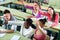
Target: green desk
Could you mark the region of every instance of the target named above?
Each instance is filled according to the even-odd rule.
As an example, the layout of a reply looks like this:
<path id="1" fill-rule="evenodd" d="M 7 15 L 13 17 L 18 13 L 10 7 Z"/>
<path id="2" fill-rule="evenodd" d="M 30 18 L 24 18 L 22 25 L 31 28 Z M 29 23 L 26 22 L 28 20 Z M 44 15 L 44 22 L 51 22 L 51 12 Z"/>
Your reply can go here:
<path id="1" fill-rule="evenodd" d="M 0 40 L 11 40 L 11 38 L 15 35 L 16 35 L 20 36 L 19 40 L 31 40 L 27 38 L 26 38 L 19 34 L 21 33 L 18 32 L 14 32 L 16 33 L 5 33 L 7 34 L 3 37 L 0 37 Z M 1 26 L 0 28 L 1 30 Z"/>
<path id="2" fill-rule="evenodd" d="M 52 28 L 59 31 L 58 34 L 58 36 L 56 40 L 60 40 L 60 23 L 57 25 L 59 26 Z"/>
<path id="3" fill-rule="evenodd" d="M 10 10 L 10 12 L 14 15 L 18 17 L 27 18 L 25 17 L 29 16 L 31 15 L 18 10 L 5 7 L 1 6 L 0 5 L 0 10 L 4 11 L 6 9 Z"/>
<path id="4" fill-rule="evenodd" d="M 10 3 L 13 1 L 11 0 L 5 0 L 4 2 L 0 2 L 0 5 Z"/>
<path id="5" fill-rule="evenodd" d="M 18 0 L 5 0 L 4 2 L 0 2 L 0 5 L 5 4 L 7 4 L 12 2 L 16 2 Z"/>
<path id="6" fill-rule="evenodd" d="M 42 4 L 41 9 L 47 10 L 49 5 L 45 6 L 47 5 L 43 5 Z M 56 12 L 60 12 L 60 9 L 54 7 L 54 8 Z M 19 4 L 21 3 L 17 1 L 16 1 L 12 3 Z M 27 4 L 33 5 L 33 3 L 29 3 Z"/>
<path id="7" fill-rule="evenodd" d="M 60 22 L 57 26 L 52 28 L 52 27 L 47 29 L 47 28 L 44 29 L 49 30 L 55 33 L 55 32 L 58 33 L 57 39 L 55 40 L 60 40 Z"/>

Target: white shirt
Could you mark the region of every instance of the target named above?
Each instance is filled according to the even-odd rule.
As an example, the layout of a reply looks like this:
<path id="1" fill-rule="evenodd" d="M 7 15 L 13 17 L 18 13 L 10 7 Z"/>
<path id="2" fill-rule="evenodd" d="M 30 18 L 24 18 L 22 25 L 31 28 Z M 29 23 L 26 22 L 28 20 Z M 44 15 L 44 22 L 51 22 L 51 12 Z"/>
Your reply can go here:
<path id="1" fill-rule="evenodd" d="M 24 26 L 24 21 L 18 21 L 20 22 L 16 21 L 9 21 L 8 24 L 12 24 L 12 25 L 11 29 L 14 30 L 16 29 L 16 25 L 20 25 L 21 27 L 20 34 L 28 38 L 29 38 L 33 35 L 34 31 L 32 27 L 30 26 L 27 30 Z"/>
<path id="2" fill-rule="evenodd" d="M 21 27 L 20 34 L 26 37 L 27 38 L 31 38 L 32 34 L 33 36 L 34 31 L 32 27 L 30 26 L 27 30 L 24 26 L 24 24 L 22 24 Z"/>
<path id="3" fill-rule="evenodd" d="M 16 32 L 17 25 L 12 25 L 11 30 L 15 30 L 13 31 Z"/>
<path id="4" fill-rule="evenodd" d="M 38 11 L 37 13 L 33 12 L 33 13 L 36 17 L 38 15 Z"/>
<path id="5" fill-rule="evenodd" d="M 14 30 L 15 33 L 16 31 L 17 25 L 12 25 L 10 30 Z M 2 25 L 3 28 L 5 28 L 5 25 Z M 9 30 L 8 27 L 7 29 Z"/>

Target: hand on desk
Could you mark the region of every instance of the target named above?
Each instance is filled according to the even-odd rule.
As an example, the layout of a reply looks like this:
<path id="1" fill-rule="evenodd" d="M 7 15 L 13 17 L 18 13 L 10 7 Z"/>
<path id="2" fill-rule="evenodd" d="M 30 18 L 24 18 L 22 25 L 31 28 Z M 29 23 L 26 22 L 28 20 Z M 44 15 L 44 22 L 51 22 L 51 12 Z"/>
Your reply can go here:
<path id="1" fill-rule="evenodd" d="M 47 29 L 52 28 L 52 26 L 48 26 L 46 24 L 44 28 Z"/>
<path id="2" fill-rule="evenodd" d="M 0 33 L 4 33 L 4 31 L 0 30 Z"/>
<path id="3" fill-rule="evenodd" d="M 1 33 L 5 33 L 6 30 L 5 29 L 1 29 L 0 32 Z"/>
<path id="4" fill-rule="evenodd" d="M 4 24 L 8 24 L 8 21 L 6 19 Z"/>
<path id="5" fill-rule="evenodd" d="M 0 20 L 2 17 L 4 16 L 0 16 Z"/>

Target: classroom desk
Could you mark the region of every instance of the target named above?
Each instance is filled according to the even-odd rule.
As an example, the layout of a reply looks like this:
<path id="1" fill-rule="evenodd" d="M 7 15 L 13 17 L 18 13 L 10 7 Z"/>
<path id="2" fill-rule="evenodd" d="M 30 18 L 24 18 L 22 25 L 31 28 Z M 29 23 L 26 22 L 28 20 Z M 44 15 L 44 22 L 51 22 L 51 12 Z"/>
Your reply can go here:
<path id="1" fill-rule="evenodd" d="M 19 1 L 17 0 L 5 0 L 4 2 L 0 2 L 0 5 L 4 4 L 8 4 L 9 3 Z"/>
<path id="2" fill-rule="evenodd" d="M 57 32 L 58 34 L 57 39 L 55 40 L 60 40 L 60 22 L 56 27 L 46 28 L 44 29 L 49 30 L 53 32 Z M 48 24 L 48 26 L 49 26 L 49 25 Z"/>
<path id="3" fill-rule="evenodd" d="M 26 18 L 27 15 L 30 15 L 23 12 L 13 9 L 1 6 L 0 5 L 0 10 L 4 11 L 6 9 L 10 10 L 12 14 L 16 15 L 20 17 Z M 50 29 L 58 29 L 58 35 L 57 40 L 59 40 L 60 38 L 59 39 L 60 35 L 60 28 L 59 30 L 60 27 L 60 26 L 56 28 L 56 27 Z M 22 15 L 23 15 L 23 16 L 22 17 Z"/>
<path id="4" fill-rule="evenodd" d="M 53 29 L 55 29 L 59 31 L 58 34 L 58 36 L 56 40 L 60 40 L 60 22 L 57 27 L 53 27 Z"/>
<path id="5" fill-rule="evenodd" d="M 50 28 L 57 30 L 60 30 L 60 23 L 58 23 L 58 25 Z M 44 25 L 48 26 L 51 25 L 47 23 Z"/>
<path id="6" fill-rule="evenodd" d="M 12 3 L 24 5 L 20 2 L 17 1 Z M 41 8 L 47 10 L 48 7 L 41 6 Z M 33 3 L 27 3 L 28 5 L 33 6 Z"/>
<path id="7" fill-rule="evenodd" d="M 43 9 L 47 10 L 48 8 L 48 6 L 41 6 L 41 9 Z M 60 9 L 54 8 L 56 12 L 60 12 Z M 17 1 L 15 2 L 12 3 L 18 4 L 22 4 L 20 2 Z M 32 6 L 33 6 L 33 3 L 27 3 Z"/>
<path id="8" fill-rule="evenodd" d="M 57 27 L 53 27 L 53 29 L 60 30 L 60 23 Z"/>
<path id="9" fill-rule="evenodd" d="M 10 10 L 10 12 L 14 15 L 18 17 L 25 18 L 31 14 L 28 14 L 18 10 L 5 7 L 1 6 L 0 5 L 0 10 L 4 11 L 6 9 Z"/>
<path id="10" fill-rule="evenodd" d="M 32 14 L 32 10 L 31 10 L 27 8 L 26 7 L 26 12 L 30 14 Z M 18 4 L 23 5 L 21 2 L 15 1 L 17 2 L 13 2 L 13 4 Z M 47 10 L 49 8 L 47 7 L 41 6 L 41 9 Z M 28 5 L 33 6 L 33 3 L 28 3 L 24 2 L 24 4 L 26 3 Z"/>
<path id="11" fill-rule="evenodd" d="M 15 1 L 15 2 L 12 3 L 24 5 L 19 1 Z M 24 4 L 27 4 L 33 6 L 33 3 L 28 3 L 24 2 Z"/>
<path id="12" fill-rule="evenodd" d="M 5 4 L 7 4 L 13 2 L 12 0 L 5 0 L 4 2 L 0 2 L 0 5 Z"/>
<path id="13" fill-rule="evenodd" d="M 20 36 L 19 40 L 31 40 L 27 38 L 26 38 L 21 35 L 20 34 L 17 30 L 15 33 L 6 33 L 6 35 L 5 36 L 0 38 L 0 40 L 11 40 L 11 38 L 15 35 L 16 35 Z M 1 27 L 0 25 L 0 29 L 4 29 Z"/>
<path id="14" fill-rule="evenodd" d="M 23 5 L 23 3 L 16 1 L 14 2 L 12 2 L 12 4 Z M 26 9 L 26 12 L 30 14 L 32 14 L 32 10 L 28 9 Z M 28 4 L 33 6 L 32 3 L 28 3 Z M 19 9 L 21 7 L 20 5 Z M 24 4 L 26 3 L 25 1 Z M 23 9 L 24 11 L 24 6 Z"/>

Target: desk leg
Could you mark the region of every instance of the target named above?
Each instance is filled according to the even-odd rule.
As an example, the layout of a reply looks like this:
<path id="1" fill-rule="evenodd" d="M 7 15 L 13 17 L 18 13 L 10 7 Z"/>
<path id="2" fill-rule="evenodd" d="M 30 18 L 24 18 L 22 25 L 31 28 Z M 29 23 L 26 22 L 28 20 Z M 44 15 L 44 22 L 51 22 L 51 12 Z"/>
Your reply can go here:
<path id="1" fill-rule="evenodd" d="M 56 40 L 60 40 L 60 29 L 59 32 Z"/>

